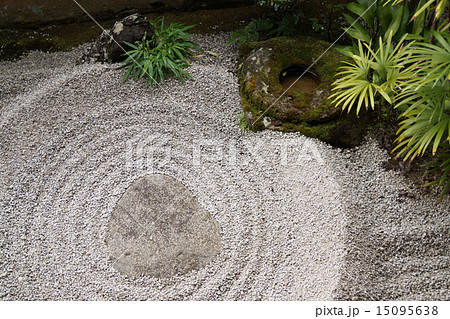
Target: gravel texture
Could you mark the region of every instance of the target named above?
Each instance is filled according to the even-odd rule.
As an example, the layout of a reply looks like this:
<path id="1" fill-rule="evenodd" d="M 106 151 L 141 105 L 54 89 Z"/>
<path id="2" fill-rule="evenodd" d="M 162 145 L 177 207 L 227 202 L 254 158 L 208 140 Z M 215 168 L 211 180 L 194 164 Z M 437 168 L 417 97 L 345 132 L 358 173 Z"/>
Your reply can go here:
<path id="1" fill-rule="evenodd" d="M 449 199 L 437 204 L 435 194 L 424 194 L 414 188 L 396 172 L 383 170 L 380 165 L 389 157 L 371 139 L 355 150 L 340 150 L 299 135 L 267 131 L 258 133 L 241 132 L 236 114 L 242 113 L 235 70 L 237 64 L 236 47 L 225 45 L 230 35 L 197 35 L 194 39 L 201 47 L 218 54 L 195 59 L 188 70 L 195 80 L 182 85 L 172 78 L 160 87 L 146 88 L 142 82 L 129 81 L 120 85 L 124 71 L 115 71 L 117 65 L 99 64 L 74 65 L 83 48 L 56 54 L 33 53 L 16 62 L 0 62 L 0 298 L 4 300 L 237 300 L 423 299 L 450 300 L 449 275 Z M 171 278 L 159 279 L 144 276 L 134 279 L 121 274 L 112 267 L 105 241 L 107 226 L 113 209 L 125 191 L 136 179 L 150 173 L 166 174 L 183 183 L 197 198 L 199 202 L 219 223 L 223 248 L 219 255 L 202 269 Z"/>

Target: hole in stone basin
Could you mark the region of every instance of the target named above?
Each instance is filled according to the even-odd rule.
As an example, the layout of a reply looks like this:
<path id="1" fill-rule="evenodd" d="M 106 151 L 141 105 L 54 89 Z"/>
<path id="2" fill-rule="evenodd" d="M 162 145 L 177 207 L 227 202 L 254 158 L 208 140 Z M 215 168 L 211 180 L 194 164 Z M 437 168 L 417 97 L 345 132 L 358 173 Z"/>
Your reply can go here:
<path id="1" fill-rule="evenodd" d="M 321 83 L 320 77 L 318 76 L 317 72 L 312 69 L 307 70 L 307 67 L 294 65 L 286 68 L 280 73 L 280 82 L 284 89 L 288 89 L 294 82 L 296 83 L 288 90 L 291 92 L 306 93 L 314 91 Z M 302 77 L 296 82 L 296 81 L 302 74 Z"/>

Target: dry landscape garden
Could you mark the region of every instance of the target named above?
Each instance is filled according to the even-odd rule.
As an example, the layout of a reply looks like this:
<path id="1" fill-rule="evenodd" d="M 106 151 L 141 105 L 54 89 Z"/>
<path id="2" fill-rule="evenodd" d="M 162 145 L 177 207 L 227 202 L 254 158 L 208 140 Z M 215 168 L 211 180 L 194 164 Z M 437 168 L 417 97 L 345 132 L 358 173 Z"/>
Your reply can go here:
<path id="1" fill-rule="evenodd" d="M 25 0 L 0 8 L 0 300 L 413 300 L 450 301 L 450 2 L 446 0 L 368 0 L 126 1 L 105 1 L 110 7 L 87 1 L 64 0 L 59 7 L 46 0 L 34 1 Z"/>

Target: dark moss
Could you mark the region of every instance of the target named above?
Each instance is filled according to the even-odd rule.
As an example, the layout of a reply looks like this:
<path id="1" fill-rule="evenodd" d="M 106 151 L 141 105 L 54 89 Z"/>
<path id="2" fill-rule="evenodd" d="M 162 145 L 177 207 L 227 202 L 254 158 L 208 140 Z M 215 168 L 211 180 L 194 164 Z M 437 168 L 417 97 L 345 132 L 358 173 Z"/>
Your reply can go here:
<path id="1" fill-rule="evenodd" d="M 365 111 L 360 112 L 358 116 L 353 112 L 349 114 L 342 114 L 336 122 L 336 126 L 331 130 L 330 129 L 329 139 L 334 146 L 343 147 L 352 147 L 358 145 L 362 143 L 370 125 L 374 124 L 377 120 L 376 112 L 363 110 Z"/>
<path id="2" fill-rule="evenodd" d="M 291 123 L 283 123 L 281 129 L 282 132 L 286 133 L 299 132 L 304 135 L 310 137 L 319 139 L 325 141 L 329 142 L 329 137 L 330 131 L 337 125 L 334 123 L 329 123 L 318 125 L 313 125 L 313 126 L 308 123 L 303 122 L 299 124 Z"/>
<path id="3" fill-rule="evenodd" d="M 239 61 L 242 62 L 246 59 L 251 52 L 259 45 L 259 42 L 247 42 L 249 43 L 244 43 L 238 46 L 238 51 Z"/>

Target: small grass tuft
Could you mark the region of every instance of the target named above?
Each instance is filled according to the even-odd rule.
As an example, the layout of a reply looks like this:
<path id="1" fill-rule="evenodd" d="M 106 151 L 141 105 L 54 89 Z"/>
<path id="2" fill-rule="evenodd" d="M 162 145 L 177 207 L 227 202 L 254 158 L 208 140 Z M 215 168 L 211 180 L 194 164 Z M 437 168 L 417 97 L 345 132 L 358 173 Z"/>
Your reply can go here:
<path id="1" fill-rule="evenodd" d="M 170 75 L 176 75 L 184 84 L 184 77 L 193 79 L 191 75 L 183 69 L 189 66 L 188 59 L 192 54 L 193 49 L 201 50 L 196 44 L 189 40 L 190 33 L 185 32 L 195 26 L 187 26 L 177 23 L 165 24 L 163 18 L 148 21 L 154 30 L 153 34 L 150 39 L 146 33 L 142 40 L 133 44 L 124 42 L 133 49 L 124 54 L 127 58 L 119 69 L 126 68 L 128 69 L 123 78 L 122 84 L 130 77 L 147 79 L 147 84 L 152 86 L 154 82 L 158 83 L 162 82 Z"/>

